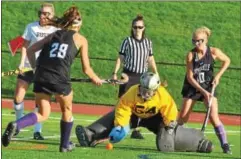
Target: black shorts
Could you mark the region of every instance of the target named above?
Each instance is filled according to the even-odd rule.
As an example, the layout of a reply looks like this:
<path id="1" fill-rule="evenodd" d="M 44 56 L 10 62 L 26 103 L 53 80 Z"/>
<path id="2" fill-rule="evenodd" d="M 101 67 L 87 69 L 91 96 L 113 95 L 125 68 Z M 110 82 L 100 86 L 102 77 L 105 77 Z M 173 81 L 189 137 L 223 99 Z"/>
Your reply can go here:
<path id="1" fill-rule="evenodd" d="M 126 92 L 127 92 L 128 89 L 132 86 L 140 83 L 140 78 L 142 74 L 140 73 L 134 73 L 127 71 L 124 70 L 123 73 L 127 74 L 129 79 L 129 81 L 125 84 L 120 85 L 119 88 L 119 92 L 118 97 L 120 97 Z"/>
<path id="2" fill-rule="evenodd" d="M 152 117 L 148 118 L 139 119 L 139 117 L 138 117 L 134 114 L 131 115 L 130 123 L 130 127 L 133 128 L 139 127 L 143 127 L 147 128 L 147 129 L 155 134 L 159 131 L 161 125 L 163 125 L 163 119 L 161 115 L 159 114 L 156 115 Z"/>
<path id="3" fill-rule="evenodd" d="M 17 78 L 22 80 L 28 83 L 29 84 L 33 83 L 34 75 L 33 71 L 29 71 L 25 72 L 23 74 L 19 74 L 17 77 Z"/>
<path id="4" fill-rule="evenodd" d="M 55 84 L 40 82 L 34 82 L 34 85 L 33 92 L 38 93 L 44 93 L 49 95 L 56 94 L 67 96 L 71 92 L 72 88 L 71 90 L 71 84 Z"/>
<path id="5" fill-rule="evenodd" d="M 196 90 L 197 89 L 192 86 L 192 85 L 188 83 L 189 84 L 184 84 L 183 89 L 182 87 L 182 92 L 181 92 L 183 96 L 183 98 L 188 98 L 192 99 L 196 101 L 203 101 L 204 99 L 204 97 L 202 93 Z M 202 87 L 203 88 L 207 91 L 211 93 L 212 88 L 212 84 L 210 83 L 201 85 Z M 214 93 L 215 98 L 217 95 L 216 90 Z"/>

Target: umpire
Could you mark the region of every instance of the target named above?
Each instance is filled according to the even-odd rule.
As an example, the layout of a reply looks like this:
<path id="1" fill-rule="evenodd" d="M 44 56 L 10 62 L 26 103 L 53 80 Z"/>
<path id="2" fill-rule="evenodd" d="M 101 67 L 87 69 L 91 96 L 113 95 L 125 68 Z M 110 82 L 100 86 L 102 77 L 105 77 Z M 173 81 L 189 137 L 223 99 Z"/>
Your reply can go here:
<path id="1" fill-rule="evenodd" d="M 148 66 L 150 66 L 152 70 L 152 72 L 158 74 L 153 54 L 152 43 L 149 39 L 145 37 L 145 30 L 144 19 L 142 15 L 138 15 L 133 19 L 131 29 L 131 36 L 125 38 L 121 45 L 118 58 L 117 57 L 115 68 L 113 73 L 112 74 L 112 78 L 116 80 L 118 78 L 117 76 L 118 70 L 119 70 L 122 63 L 123 63 L 123 73 L 127 74 L 129 77 L 129 81 L 125 84 L 120 86 L 119 88 L 119 92 L 118 96 L 119 98 L 132 86 L 139 83 L 139 80 L 142 74 L 148 71 Z M 131 135 L 131 138 L 139 139 L 143 139 L 145 138 L 141 135 L 139 130 L 135 129 L 134 129 Z"/>

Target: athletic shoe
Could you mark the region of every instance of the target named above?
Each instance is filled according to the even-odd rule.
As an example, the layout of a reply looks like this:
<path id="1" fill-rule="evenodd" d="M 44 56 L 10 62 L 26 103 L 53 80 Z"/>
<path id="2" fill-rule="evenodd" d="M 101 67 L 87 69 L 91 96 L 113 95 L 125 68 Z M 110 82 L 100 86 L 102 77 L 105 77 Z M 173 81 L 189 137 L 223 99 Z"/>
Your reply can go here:
<path id="1" fill-rule="evenodd" d="M 2 136 L 2 145 L 6 147 L 8 146 L 11 140 L 11 139 L 16 131 L 17 128 L 17 124 L 14 122 L 10 122 L 7 127 L 5 131 Z"/>
<path id="2" fill-rule="evenodd" d="M 33 135 L 33 139 L 36 140 L 44 140 L 44 138 L 41 134 L 40 132 L 35 132 Z"/>
<path id="3" fill-rule="evenodd" d="M 70 152 L 75 148 L 75 144 L 74 143 L 70 141 L 68 147 L 67 148 L 61 147 L 59 148 L 59 152 Z"/>
<path id="4" fill-rule="evenodd" d="M 80 146 L 87 147 L 94 147 L 99 144 L 108 140 L 109 140 L 109 137 L 97 139 L 94 138 L 94 133 L 90 130 L 89 129 L 84 127 L 80 125 L 77 125 L 75 131 L 76 129 L 76 135 L 79 142 Z"/>
<path id="5" fill-rule="evenodd" d="M 20 133 L 20 130 L 16 129 L 16 130 L 13 136 L 15 137 L 16 136 Z"/>
<path id="6" fill-rule="evenodd" d="M 80 144 L 80 146 L 86 147 L 90 147 L 91 141 L 91 134 L 90 130 L 89 130 L 86 128 L 80 125 L 77 125 L 75 130 L 77 138 Z"/>
<path id="7" fill-rule="evenodd" d="M 222 149 L 223 149 L 223 153 L 230 154 L 232 154 L 232 152 L 229 144 L 228 143 L 224 143 L 226 144 L 223 144 Z"/>
<path id="8" fill-rule="evenodd" d="M 133 130 L 131 136 L 132 139 L 144 139 L 144 138 L 140 132 L 139 130 Z"/>

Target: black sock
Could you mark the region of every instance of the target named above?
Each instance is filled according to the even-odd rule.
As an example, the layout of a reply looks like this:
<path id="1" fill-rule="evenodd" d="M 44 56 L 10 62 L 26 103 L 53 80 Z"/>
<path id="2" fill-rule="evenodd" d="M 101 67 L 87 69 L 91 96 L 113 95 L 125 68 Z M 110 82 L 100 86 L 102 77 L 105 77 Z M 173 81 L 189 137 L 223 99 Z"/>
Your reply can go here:
<path id="1" fill-rule="evenodd" d="M 73 121 L 71 122 L 66 122 L 62 120 L 60 122 L 60 130 L 61 134 L 60 143 L 60 147 L 67 148 L 68 148 L 70 135 L 71 134 L 71 130 L 73 125 Z"/>

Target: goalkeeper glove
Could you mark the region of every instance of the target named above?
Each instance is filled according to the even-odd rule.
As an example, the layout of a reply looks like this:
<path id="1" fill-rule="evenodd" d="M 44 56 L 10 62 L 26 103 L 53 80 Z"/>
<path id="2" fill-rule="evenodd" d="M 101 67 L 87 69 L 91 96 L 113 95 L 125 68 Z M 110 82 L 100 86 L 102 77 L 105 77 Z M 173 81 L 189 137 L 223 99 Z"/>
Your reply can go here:
<path id="1" fill-rule="evenodd" d="M 119 142 L 124 138 L 126 137 L 130 129 L 129 125 L 128 125 L 124 127 L 120 126 L 117 126 L 113 128 L 109 135 L 110 141 L 111 143 L 115 143 Z"/>

